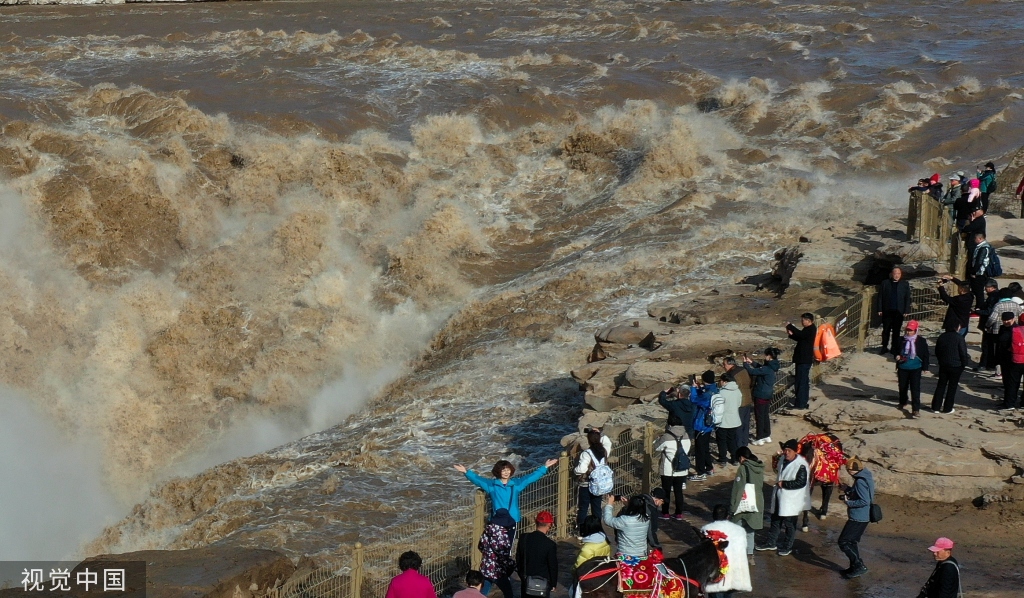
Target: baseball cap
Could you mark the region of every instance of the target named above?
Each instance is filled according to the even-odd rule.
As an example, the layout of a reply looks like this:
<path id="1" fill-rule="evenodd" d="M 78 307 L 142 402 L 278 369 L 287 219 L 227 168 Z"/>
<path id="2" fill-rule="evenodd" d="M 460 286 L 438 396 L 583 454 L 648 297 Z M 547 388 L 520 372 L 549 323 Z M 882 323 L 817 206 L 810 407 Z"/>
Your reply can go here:
<path id="1" fill-rule="evenodd" d="M 1001 317 L 1002 320 L 1011 320 L 1015 318 L 1016 317 L 1014 313 L 1012 312 L 1002 312 Z"/>
<path id="2" fill-rule="evenodd" d="M 954 543 L 951 539 L 944 537 L 940 537 L 935 541 L 934 545 L 927 549 L 933 552 L 937 552 L 941 550 L 950 550 L 954 548 Z"/>
<path id="3" fill-rule="evenodd" d="M 536 524 L 541 525 L 549 525 L 554 523 L 554 516 L 550 512 L 545 510 L 538 513 L 535 519 Z"/>
<path id="4" fill-rule="evenodd" d="M 919 326 L 919 325 L 918 321 L 914 320 L 910 320 L 906 326 L 907 329 L 912 330 L 918 330 Z"/>

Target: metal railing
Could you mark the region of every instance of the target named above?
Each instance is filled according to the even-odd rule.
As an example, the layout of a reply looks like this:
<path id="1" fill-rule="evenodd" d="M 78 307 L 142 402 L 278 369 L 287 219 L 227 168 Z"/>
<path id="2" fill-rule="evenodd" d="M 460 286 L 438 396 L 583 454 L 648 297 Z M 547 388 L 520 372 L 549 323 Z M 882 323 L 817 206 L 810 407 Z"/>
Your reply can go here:
<path id="1" fill-rule="evenodd" d="M 961 239 L 949 209 L 931 196 L 918 190 L 911 193 L 909 202 L 907 234 L 909 238 L 930 248 L 935 254 L 938 262 L 944 264 L 950 273 L 964 273 L 966 257 Z"/>
<path id="2" fill-rule="evenodd" d="M 431 579 L 439 593 L 454 587 L 469 568 L 478 568 L 481 559 L 477 546 L 489 511 L 485 494 L 478 491 L 449 505 L 442 511 L 421 517 L 417 521 L 390 529 L 367 545 L 356 543 L 348 553 L 323 566 L 304 569 L 293 575 L 284 585 L 269 592 L 268 598 L 384 598 L 390 580 L 397 571 L 397 556 L 408 550 L 416 550 L 424 560 L 420 571 Z M 523 533 L 541 510 L 548 510 L 555 514 L 555 525 L 551 533 L 557 539 L 566 539 L 575 533 L 578 484 L 569 454 L 562 452 L 557 465 L 520 494 L 521 519 L 518 530 Z M 629 495 L 648 491 L 660 483 L 652 446 L 658 435 L 652 423 L 641 428 L 628 429 L 615 438 L 609 461 L 615 472 L 615 494 Z M 867 288 L 837 306 L 822 311 L 818 318 L 835 326 L 837 339 L 844 353 L 863 350 L 868 340 L 876 313 L 874 288 Z M 944 310 L 932 279 L 923 283 L 916 281 L 912 284 L 910 318 L 921 320 L 941 320 Z M 786 403 L 793 384 L 792 372 L 779 373 L 771 409 L 776 412 Z M 812 367 L 812 380 L 817 381 L 823 375 L 838 368 L 840 359 Z"/>
<path id="3" fill-rule="evenodd" d="M 268 598 L 384 598 L 391 578 L 397 573 L 397 556 L 406 551 L 417 551 L 423 560 L 420 571 L 431 579 L 439 593 L 455 586 L 468 569 L 479 567 L 481 556 L 477 547 L 489 510 L 488 499 L 483 492 L 477 491 L 439 512 L 422 517 L 415 522 L 396 527 L 375 538 L 371 544 L 356 543 L 347 554 L 341 554 L 322 566 L 300 570 L 283 585 L 269 592 Z M 522 516 L 518 526 L 519 534 L 528 531 L 538 512 L 547 510 L 555 514 L 555 523 L 550 534 L 557 539 L 565 539 L 576 533 L 578 479 L 574 473 L 570 456 L 563 451 L 556 466 L 520 494 L 519 501 Z M 624 430 L 613 442 L 609 463 L 615 471 L 615 494 L 629 495 L 649 491 L 658 480 L 652 461 L 652 447 L 656 434 L 652 425 L 641 428 Z"/>

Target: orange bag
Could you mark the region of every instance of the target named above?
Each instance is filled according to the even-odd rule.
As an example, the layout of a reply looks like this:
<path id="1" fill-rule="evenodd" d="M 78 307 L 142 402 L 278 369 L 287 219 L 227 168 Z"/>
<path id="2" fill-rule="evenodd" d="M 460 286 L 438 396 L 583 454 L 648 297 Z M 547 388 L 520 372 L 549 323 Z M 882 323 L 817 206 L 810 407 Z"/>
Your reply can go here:
<path id="1" fill-rule="evenodd" d="M 825 323 L 818 327 L 814 344 L 814 357 L 817 362 L 824 362 L 839 357 L 842 353 L 836 339 L 834 327 L 830 323 Z"/>

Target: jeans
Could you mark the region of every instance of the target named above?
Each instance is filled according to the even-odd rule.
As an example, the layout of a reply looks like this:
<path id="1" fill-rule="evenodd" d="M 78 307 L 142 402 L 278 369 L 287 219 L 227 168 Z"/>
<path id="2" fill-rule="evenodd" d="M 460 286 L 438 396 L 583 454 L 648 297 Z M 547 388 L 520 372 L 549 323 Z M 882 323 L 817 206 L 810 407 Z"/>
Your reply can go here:
<path id="1" fill-rule="evenodd" d="M 842 552 L 846 555 L 850 562 L 850 569 L 854 569 L 863 564 L 859 554 L 858 544 L 864 532 L 868 528 L 869 522 L 860 522 L 848 520 L 844 526 L 838 539 L 838 546 Z"/>
<path id="2" fill-rule="evenodd" d="M 795 396 L 793 407 L 799 409 L 807 409 L 809 404 L 810 380 L 810 375 L 812 364 L 796 364 L 795 371 L 795 382 L 794 386 Z"/>
<path id="3" fill-rule="evenodd" d="M 737 464 L 736 452 L 738 449 L 737 440 L 740 428 L 720 428 L 716 429 L 716 435 L 719 453 L 718 458 L 719 462 L 725 461 L 728 453 L 728 460 L 730 464 Z"/>
<path id="4" fill-rule="evenodd" d="M 910 400 L 913 412 L 918 412 L 920 409 L 920 393 L 922 369 L 909 370 L 903 369 L 897 369 L 899 389 L 899 407 L 901 408 L 907 405 L 908 401 L 908 389 L 910 394 Z"/>
<path id="5" fill-rule="evenodd" d="M 662 475 L 661 478 L 662 487 L 665 493 L 665 499 L 661 508 L 663 514 L 668 514 L 673 491 L 675 492 L 675 509 L 674 514 L 678 515 L 682 514 L 685 504 L 683 488 L 686 478 L 685 476 L 666 476 Z"/>
<path id="6" fill-rule="evenodd" d="M 771 436 L 770 405 L 770 400 L 761 401 L 756 399 L 754 408 L 756 419 L 756 434 L 758 439 L 763 439 Z"/>
<path id="7" fill-rule="evenodd" d="M 746 521 L 741 519 L 738 524 L 746 531 L 747 542 L 746 547 L 746 553 L 751 556 L 754 553 L 755 545 L 755 530 L 752 529 Z"/>
<path id="8" fill-rule="evenodd" d="M 577 529 L 581 529 L 585 519 L 589 513 L 600 518 L 602 514 L 601 496 L 594 496 L 589 490 L 588 486 L 580 486 L 578 492 L 578 500 Z"/>
<path id="9" fill-rule="evenodd" d="M 698 474 L 709 474 L 713 469 L 711 455 L 710 442 L 711 436 L 710 432 L 697 432 L 695 439 L 695 468 Z"/>
<path id="10" fill-rule="evenodd" d="M 766 545 L 770 546 L 775 545 L 779 551 L 787 551 L 791 550 L 794 542 L 798 516 L 790 516 L 782 517 L 773 513 L 771 519 L 771 524 Z"/>
<path id="11" fill-rule="evenodd" d="M 750 422 L 753 406 L 739 407 L 739 413 L 741 424 L 737 432 L 737 448 L 748 445 L 749 443 Z"/>
<path id="12" fill-rule="evenodd" d="M 887 309 L 883 311 L 882 320 L 882 344 L 883 348 L 889 348 L 889 352 L 894 355 L 899 355 L 899 344 L 901 337 L 901 332 L 904 316 L 900 311 L 892 309 Z M 890 334 L 891 336 L 891 346 L 890 343 Z"/>
<path id="13" fill-rule="evenodd" d="M 947 413 L 953 409 L 955 396 L 957 391 L 960 378 L 965 368 L 963 367 L 954 367 L 940 366 L 937 384 L 931 406 L 934 411 L 939 411 Z M 1007 378 L 1013 378 L 1013 370 L 1007 372 L 1005 368 L 1003 372 L 1004 382 L 1004 391 L 1006 390 Z M 1017 374 L 1017 382 L 1019 387 L 1020 376 L 1021 375 Z"/>

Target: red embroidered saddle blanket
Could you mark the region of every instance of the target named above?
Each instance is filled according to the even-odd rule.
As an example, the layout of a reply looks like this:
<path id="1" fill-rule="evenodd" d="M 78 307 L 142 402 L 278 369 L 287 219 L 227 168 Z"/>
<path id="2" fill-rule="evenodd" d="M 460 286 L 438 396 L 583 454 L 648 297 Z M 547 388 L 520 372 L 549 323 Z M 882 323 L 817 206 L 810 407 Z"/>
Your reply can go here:
<path id="1" fill-rule="evenodd" d="M 650 594 L 655 598 L 683 598 L 683 581 L 674 575 L 665 576 L 658 572 L 655 566 L 662 563 L 663 559 L 661 551 L 654 551 L 645 559 L 639 559 L 635 557 L 620 556 L 617 563 L 618 571 L 618 588 L 621 593 Z"/>

